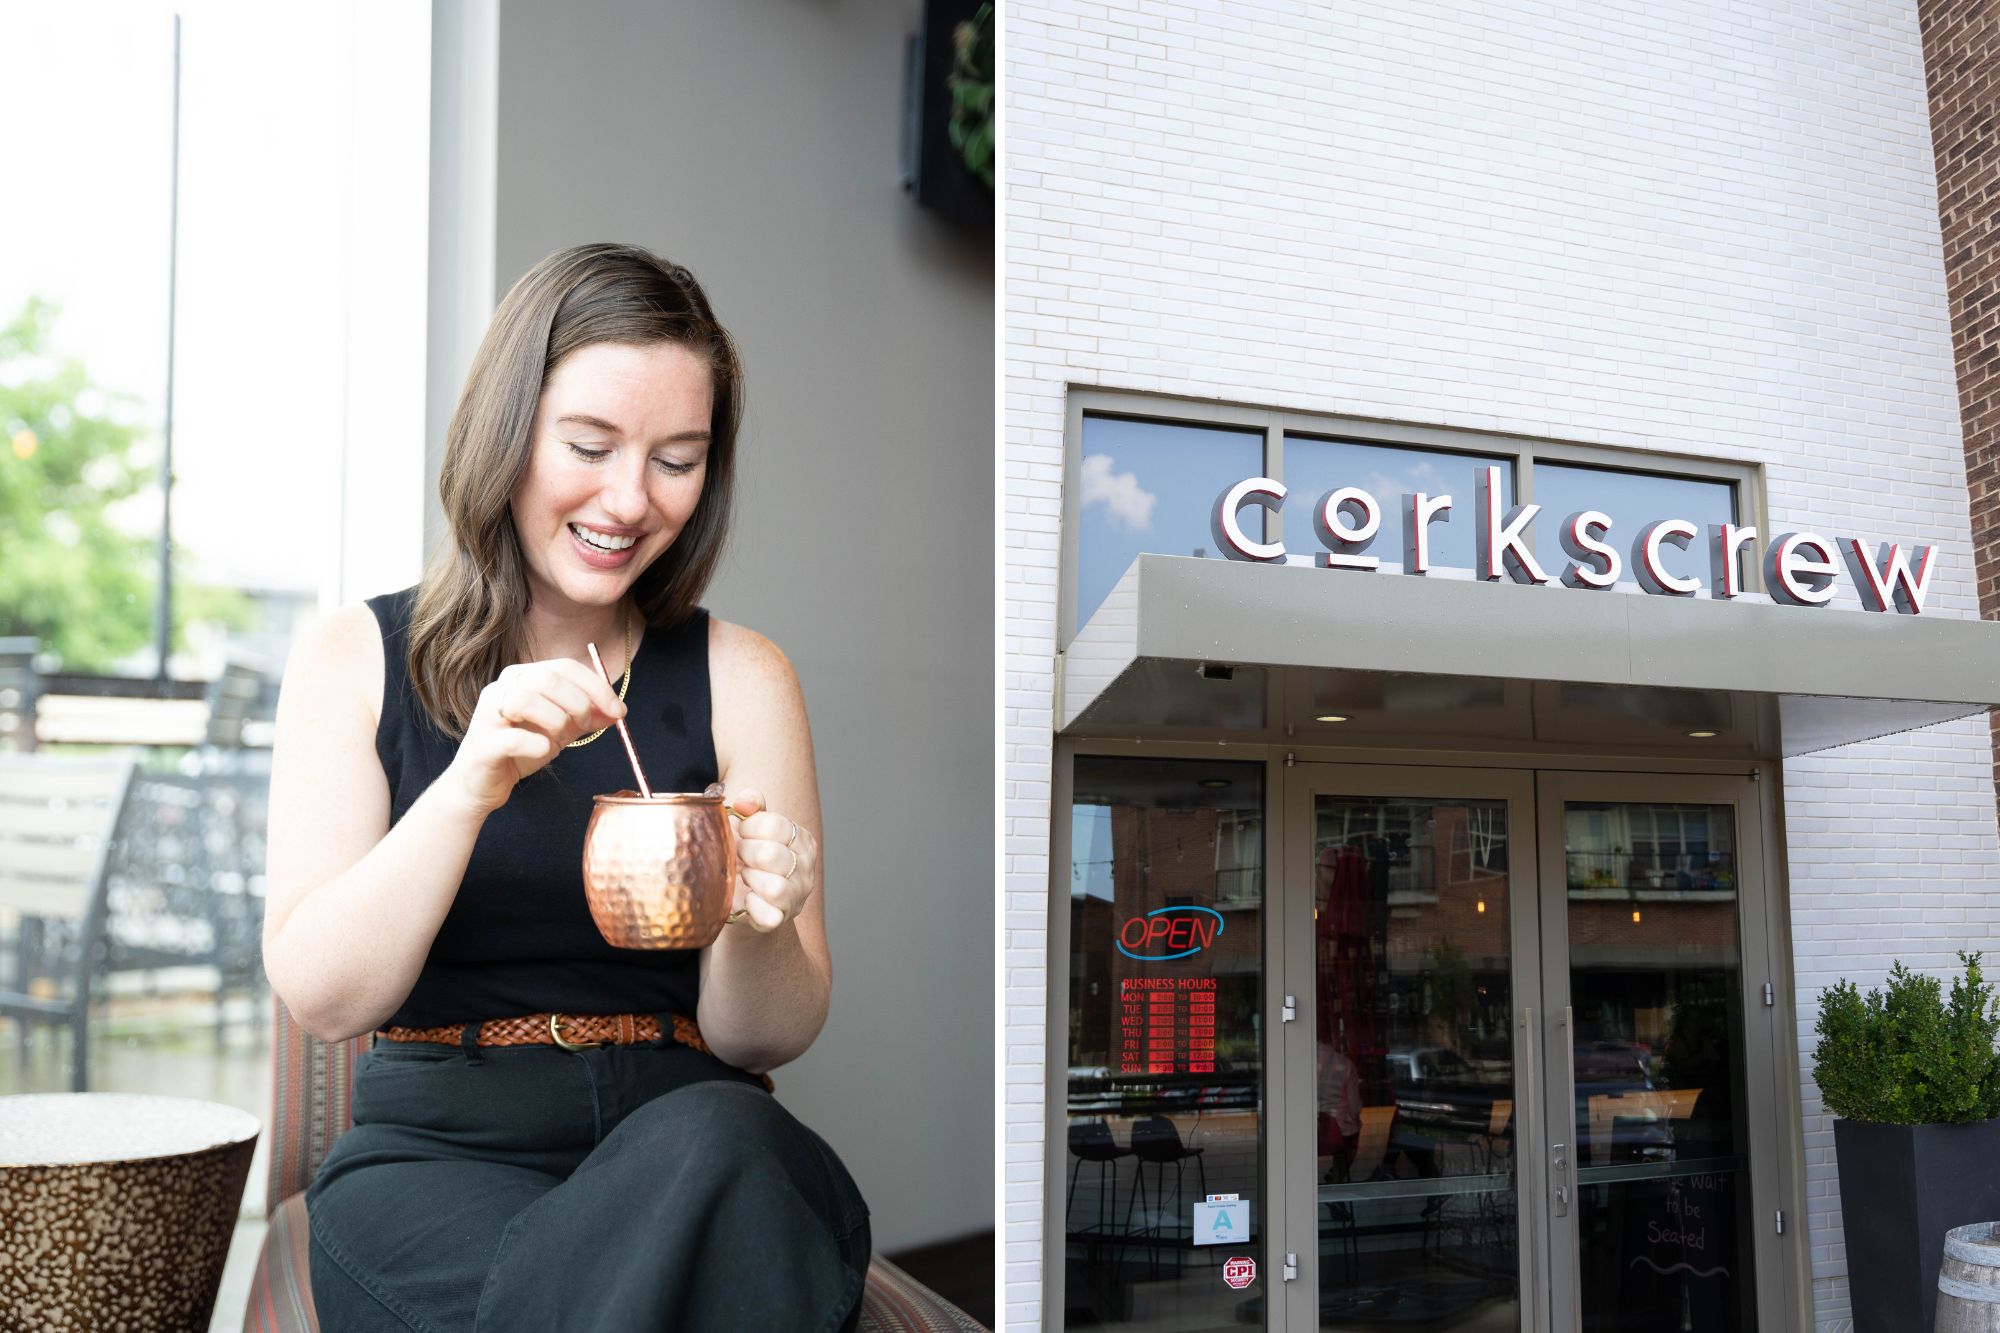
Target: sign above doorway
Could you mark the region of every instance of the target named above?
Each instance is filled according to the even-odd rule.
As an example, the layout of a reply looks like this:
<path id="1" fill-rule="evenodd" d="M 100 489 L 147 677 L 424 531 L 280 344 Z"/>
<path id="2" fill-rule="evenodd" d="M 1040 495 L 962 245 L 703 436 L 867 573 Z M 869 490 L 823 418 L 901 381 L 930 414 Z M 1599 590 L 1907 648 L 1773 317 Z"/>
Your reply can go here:
<path id="1" fill-rule="evenodd" d="M 1544 585 L 1554 583 L 1581 590 L 1610 590 L 1627 568 L 1646 594 L 1690 598 L 1706 590 L 1712 600 L 1729 600 L 1741 595 L 1741 554 L 1755 550 L 1759 535 L 1755 527 L 1721 523 L 1702 528 L 1688 519 L 1669 517 L 1646 524 L 1624 550 L 1608 541 L 1613 520 L 1597 510 L 1581 510 L 1563 519 L 1558 538 L 1569 563 L 1556 575 L 1542 569 L 1525 534 L 1542 508 L 1534 503 L 1505 507 L 1499 466 L 1488 466 L 1475 474 L 1476 576 L 1483 581 Z M 1778 534 L 1764 546 L 1762 561 L 1765 587 L 1773 601 L 1786 606 L 1821 607 L 1832 601 L 1843 558 L 1866 609 L 1920 615 L 1935 566 L 1935 546 L 1914 547 L 1907 555 L 1899 544 L 1882 543 L 1872 555 L 1862 537 L 1837 542 L 1807 530 Z M 1358 486 L 1327 490 L 1316 502 L 1312 522 L 1323 549 L 1310 559 L 1288 552 L 1283 542 L 1253 540 L 1241 525 L 1242 510 L 1253 504 L 1278 514 L 1288 497 L 1285 483 L 1262 476 L 1241 480 L 1220 493 L 1211 511 L 1211 531 L 1218 548 L 1228 559 L 1257 563 L 1311 563 L 1326 569 L 1376 572 L 1384 561 L 1370 551 L 1380 534 L 1385 510 L 1376 496 Z M 1420 576 L 1432 573 L 1432 526 L 1451 522 L 1454 497 L 1416 492 L 1401 496 L 1405 533 L 1400 572 Z M 1698 537 L 1707 551 L 1705 578 L 1688 556 Z"/>

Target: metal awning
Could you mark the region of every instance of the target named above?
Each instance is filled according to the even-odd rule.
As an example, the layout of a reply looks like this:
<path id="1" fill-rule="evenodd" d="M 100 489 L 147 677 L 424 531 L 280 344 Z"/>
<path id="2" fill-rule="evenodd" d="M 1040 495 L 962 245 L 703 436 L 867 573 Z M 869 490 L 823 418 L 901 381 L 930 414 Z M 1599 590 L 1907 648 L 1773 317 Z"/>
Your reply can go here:
<path id="1" fill-rule="evenodd" d="M 1610 750 L 1770 756 L 1803 754 L 1986 712 L 2000 704 L 2000 623 L 1947 618 L 1626 593 L 1141 555 L 1065 652 L 1058 681 L 1060 731 L 1070 735 L 1278 740 L 1341 745 Z"/>

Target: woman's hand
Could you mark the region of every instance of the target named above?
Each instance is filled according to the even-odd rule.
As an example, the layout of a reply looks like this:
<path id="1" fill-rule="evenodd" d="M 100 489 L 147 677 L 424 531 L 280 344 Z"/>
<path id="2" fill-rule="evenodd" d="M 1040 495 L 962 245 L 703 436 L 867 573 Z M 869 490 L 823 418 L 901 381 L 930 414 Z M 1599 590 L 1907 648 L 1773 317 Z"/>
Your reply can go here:
<path id="1" fill-rule="evenodd" d="M 623 718 L 627 708 L 600 674 L 574 660 L 560 658 L 508 666 L 481 692 L 475 712 L 443 779 L 456 782 L 467 799 L 484 814 L 505 805 L 516 782 L 549 764 L 566 744 Z"/>
<path id="2" fill-rule="evenodd" d="M 753 788 L 743 788 L 728 799 L 731 810 L 744 817 L 738 829 L 738 880 L 732 900 L 732 911 L 745 911 L 747 922 L 760 932 L 772 932 L 797 916 L 817 889 L 819 881 L 818 844 L 811 831 L 785 815 L 766 810 L 763 793 Z"/>

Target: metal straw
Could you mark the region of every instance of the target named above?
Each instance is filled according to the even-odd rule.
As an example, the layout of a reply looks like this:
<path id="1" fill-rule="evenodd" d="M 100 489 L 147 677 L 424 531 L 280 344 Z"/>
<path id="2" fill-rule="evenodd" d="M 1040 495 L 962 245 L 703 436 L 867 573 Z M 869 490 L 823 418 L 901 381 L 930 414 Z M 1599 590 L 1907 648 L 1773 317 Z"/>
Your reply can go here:
<path id="1" fill-rule="evenodd" d="M 642 797 L 648 800 L 652 799 L 652 793 L 642 770 L 623 718 L 616 720 L 617 729 L 630 760 Z M 587 644 L 587 649 L 593 663 L 608 684 L 614 684 L 593 642 Z"/>

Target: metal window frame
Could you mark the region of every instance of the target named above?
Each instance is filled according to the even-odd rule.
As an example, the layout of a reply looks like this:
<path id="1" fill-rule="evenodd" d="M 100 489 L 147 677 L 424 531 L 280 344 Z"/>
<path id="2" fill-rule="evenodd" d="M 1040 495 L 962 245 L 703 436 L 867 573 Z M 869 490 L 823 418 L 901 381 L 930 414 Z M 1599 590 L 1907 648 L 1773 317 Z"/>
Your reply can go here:
<path id="1" fill-rule="evenodd" d="M 1761 935 L 1760 953 L 1775 984 L 1772 1007 L 1764 1011 L 1769 1027 L 1767 1085 L 1750 1091 L 1775 1139 L 1768 1159 L 1752 1167 L 1765 1175 L 1764 1197 L 1780 1200 L 1789 1220 L 1782 1239 L 1767 1242 L 1777 1262 L 1760 1266 L 1757 1285 L 1760 1316 L 1780 1315 L 1772 1327 L 1797 1327 L 1812 1309 L 1806 1210 L 1800 1055 L 1797 1042 L 1796 979 L 1781 762 L 1736 758 L 1517 752 L 1477 749 L 1437 751 L 1285 743 L 1056 737 L 1051 754 L 1046 994 L 1041 1293 L 1042 1328 L 1063 1328 L 1066 1232 L 1052 1202 L 1063 1195 L 1066 1163 L 1069 966 L 1070 809 L 1074 794 L 1074 761 L 1081 756 L 1176 759 L 1203 758 L 1263 762 L 1265 769 L 1265 1013 L 1276 1014 L 1287 982 L 1285 861 L 1294 840 L 1288 817 L 1296 788 L 1310 789 L 1310 774 L 1287 774 L 1287 767 L 1331 764 L 1350 776 L 1375 768 L 1383 780 L 1416 771 L 1445 778 L 1451 770 L 1495 769 L 1555 778 L 1583 773 L 1618 775 L 1617 783 L 1652 780 L 1669 789 L 1699 778 L 1752 779 L 1756 792 L 1738 806 L 1760 822 L 1761 904 L 1743 904 L 1745 931 Z M 1298 1208 L 1285 1189 L 1286 1151 L 1305 1130 L 1290 1123 L 1284 1100 L 1306 1066 L 1287 1056 L 1281 1035 L 1266 1046 L 1265 1219 L 1293 1221 Z M 1312 1313 L 1278 1281 L 1266 1287 L 1270 1329 L 1310 1328 Z M 1282 1245 L 1270 1244 L 1266 1254 L 1282 1254 Z"/>
<path id="2" fill-rule="evenodd" d="M 1351 440 L 1360 443 L 1512 458 L 1516 504 L 1534 503 L 1534 470 L 1539 462 L 1725 483 L 1733 486 L 1738 520 L 1769 536 L 1768 493 L 1763 464 L 1610 443 L 1565 440 L 1514 433 L 1423 424 L 1072 384 L 1066 390 L 1058 597 L 1058 646 L 1065 649 L 1077 633 L 1080 495 L 1075 479 L 1081 474 L 1083 418 L 1091 416 L 1263 433 L 1265 475 L 1284 482 L 1284 450 L 1288 434 Z M 1761 570 L 1754 561 L 1745 581 L 1744 591 L 1763 593 Z"/>

